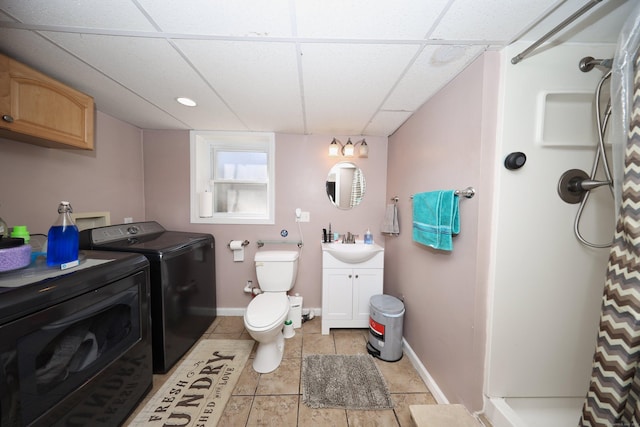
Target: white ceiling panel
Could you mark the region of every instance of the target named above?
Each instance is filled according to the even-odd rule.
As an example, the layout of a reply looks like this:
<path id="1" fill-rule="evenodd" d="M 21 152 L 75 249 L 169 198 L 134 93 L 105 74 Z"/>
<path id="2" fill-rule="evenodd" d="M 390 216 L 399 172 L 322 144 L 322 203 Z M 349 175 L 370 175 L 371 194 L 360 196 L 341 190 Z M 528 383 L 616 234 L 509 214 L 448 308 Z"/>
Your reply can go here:
<path id="1" fill-rule="evenodd" d="M 152 26 L 131 0 L 85 0 L 81 1 L 57 0 L 36 1 L 14 0 L 2 0 L 2 9 L 7 13 L 22 22 L 26 22 L 31 24 L 78 27 L 87 28 L 114 29 L 153 31 Z"/>
<path id="2" fill-rule="evenodd" d="M 141 128 L 166 129 L 253 130 L 299 133 L 387 136 L 485 49 L 498 50 L 517 39 L 534 41 L 586 4 L 585 0 L 305 0 L 0 0 L 0 51 L 93 96 L 99 110 Z M 564 42 L 614 43 L 625 20 L 633 11 L 639 0 L 605 0 L 551 39 L 543 49 Z M 196 99 L 198 106 L 190 109 L 174 102 L 179 95 Z"/>
<path id="3" fill-rule="evenodd" d="M 414 113 L 410 111 L 379 111 L 368 125 L 363 133 L 365 135 L 383 135 L 390 129 L 397 129 Z"/>
<path id="4" fill-rule="evenodd" d="M 190 0 L 175 1 L 137 0 L 164 32 L 173 33 L 211 35 L 250 37 L 288 37 L 292 35 L 288 0 Z"/>
<path id="5" fill-rule="evenodd" d="M 259 131 L 270 130 L 289 133 L 304 133 L 304 121 L 301 112 L 301 98 L 295 45 L 291 43 L 276 43 L 221 41 L 212 42 L 182 40 L 175 43 L 216 91 L 243 120 L 250 130 Z"/>
<path id="6" fill-rule="evenodd" d="M 434 24 L 449 0 L 416 1 L 408 0 L 400 0 L 391 2 L 387 0 L 355 0 L 351 1 L 337 0 L 314 1 L 302 0 L 296 0 L 296 8 L 298 35 L 302 37 L 316 38 L 377 39 L 395 39 L 418 40 L 423 39 Z"/>
<path id="7" fill-rule="evenodd" d="M 527 23 L 539 17 L 559 0 L 485 0 L 481 1 L 475 0 L 456 0 L 430 37 L 434 39 L 462 40 L 497 41 L 510 41 L 526 27 Z"/>
<path id="8" fill-rule="evenodd" d="M 4 12 L 0 11 L 0 21 L 4 21 L 8 22 L 11 21 L 15 21 L 12 19 L 7 15 Z"/>
<path id="9" fill-rule="evenodd" d="M 417 47 L 409 45 L 349 45 L 307 44 L 302 46 L 302 64 L 309 131 L 317 134 L 321 128 L 330 123 L 332 129 L 348 133 L 360 133 L 365 127 L 385 98 L 409 62 L 417 51 Z"/>
<path id="10" fill-rule="evenodd" d="M 125 87 L 117 83 L 89 66 L 72 55 L 56 48 L 48 41 L 32 32 L 23 30 L 9 30 L 0 28 L 0 40 L 12 40 L 13 49 L 4 50 L 6 54 L 24 62 L 34 68 L 41 70 L 46 69 L 50 76 L 75 88 L 93 96 L 96 101 L 96 108 L 144 129 L 164 128 L 169 129 L 189 129 L 186 123 L 181 122 L 135 94 Z M 29 51 L 25 52 L 20 46 L 30 46 Z"/>
<path id="11" fill-rule="evenodd" d="M 472 61 L 485 51 L 485 46 L 461 46 L 449 45 L 443 46 L 433 45 L 425 48 L 415 62 L 400 81 L 392 94 L 382 106 L 382 110 L 414 111 L 427 101 L 426 94 L 434 94 L 439 90 Z M 419 92 L 416 88 L 420 88 Z"/>
<path id="12" fill-rule="evenodd" d="M 199 126 L 207 123 L 219 126 L 245 127 L 242 123 L 168 42 L 162 39 L 148 39 L 133 37 L 126 37 L 49 33 L 48 36 L 59 44 L 126 87 L 135 88 L 134 92 L 190 126 Z M 174 100 L 179 97 L 188 97 L 197 101 L 200 108 L 185 108 Z"/>

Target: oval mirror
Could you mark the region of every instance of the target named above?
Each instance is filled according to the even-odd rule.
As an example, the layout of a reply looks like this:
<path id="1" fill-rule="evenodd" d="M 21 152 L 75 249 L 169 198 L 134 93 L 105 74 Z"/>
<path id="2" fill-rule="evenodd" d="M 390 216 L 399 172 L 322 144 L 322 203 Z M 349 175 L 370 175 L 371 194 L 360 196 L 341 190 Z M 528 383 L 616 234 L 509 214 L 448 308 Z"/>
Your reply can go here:
<path id="1" fill-rule="evenodd" d="M 363 172 L 354 163 L 348 162 L 340 162 L 333 166 L 329 172 L 326 183 L 326 192 L 329 199 L 335 206 L 341 209 L 350 209 L 359 205 L 365 195 L 366 183 Z"/>

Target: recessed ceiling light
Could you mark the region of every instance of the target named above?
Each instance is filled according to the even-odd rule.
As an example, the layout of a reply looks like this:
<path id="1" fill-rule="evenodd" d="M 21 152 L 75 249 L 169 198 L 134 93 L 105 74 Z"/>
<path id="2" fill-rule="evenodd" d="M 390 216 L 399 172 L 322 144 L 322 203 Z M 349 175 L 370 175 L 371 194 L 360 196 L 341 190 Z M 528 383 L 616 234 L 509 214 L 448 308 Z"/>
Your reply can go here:
<path id="1" fill-rule="evenodd" d="M 197 103 L 193 100 L 189 98 L 184 97 L 180 97 L 176 99 L 179 103 L 186 106 L 193 107 L 197 105 Z"/>

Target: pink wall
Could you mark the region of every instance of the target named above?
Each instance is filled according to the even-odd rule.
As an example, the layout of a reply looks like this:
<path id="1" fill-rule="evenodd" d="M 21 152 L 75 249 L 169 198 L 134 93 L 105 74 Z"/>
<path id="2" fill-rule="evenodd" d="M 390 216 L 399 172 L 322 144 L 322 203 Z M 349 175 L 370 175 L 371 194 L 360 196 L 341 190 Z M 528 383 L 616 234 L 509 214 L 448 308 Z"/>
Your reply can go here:
<path id="1" fill-rule="evenodd" d="M 142 132 L 137 128 L 99 112 L 96 119 L 96 151 L 51 149 L 0 138 L 0 215 L 10 227 L 17 225 L 26 225 L 31 233 L 46 233 L 57 216 L 57 207 L 60 200 L 69 200 L 75 212 L 109 211 L 112 223 L 121 223 L 125 217 L 133 217 L 136 221 L 144 219 L 142 152 Z"/>
<path id="2" fill-rule="evenodd" d="M 352 160 L 364 171 L 367 188 L 363 203 L 351 210 L 340 210 L 330 204 L 325 192 L 325 183 L 330 167 L 343 158 L 328 158 L 328 146 L 334 136 L 276 134 L 276 223 L 272 225 L 213 225 L 189 224 L 189 131 L 176 131 L 144 130 L 145 198 L 147 219 L 157 221 L 169 229 L 210 233 L 216 238 L 216 273 L 218 308 L 240 315 L 250 301 L 250 295 L 242 291 L 247 280 L 252 280 L 257 285 L 253 260 L 257 247 L 256 240 L 281 240 L 280 231 L 285 228 L 289 233 L 289 240 L 297 242 L 300 237 L 295 215 L 295 208 L 310 212 L 310 223 L 299 223 L 305 243 L 294 290 L 302 295 L 304 308 L 321 308 L 321 252 L 320 245 L 322 230 L 331 222 L 333 231 L 344 233 L 348 231 L 362 235 L 370 226 L 376 240 L 384 243 L 382 236 L 377 232 L 383 219 L 386 201 L 387 137 L 366 137 L 370 157 Z M 244 239 L 252 243 L 245 249 L 245 262 L 234 262 L 232 253 L 226 246 L 229 241 Z M 297 250 L 296 245 L 269 245 L 263 249 Z M 339 139 L 346 141 L 346 137 L 335 135 Z"/>
<path id="3" fill-rule="evenodd" d="M 486 299 L 491 199 L 494 162 L 494 154 L 499 66 L 497 54 L 490 53 L 474 62 L 411 117 L 389 140 L 387 196 L 398 196 L 401 233 L 398 238 L 387 238 L 385 264 L 385 293 L 404 298 L 406 310 L 404 336 L 450 403 L 463 403 L 472 411 L 482 410 L 483 363 L 486 334 Z M 472 185 L 478 192 L 473 199 L 460 199 L 461 232 L 454 240 L 454 249 L 451 253 L 434 250 L 411 241 L 412 203 L 410 196 L 415 193 L 441 189 L 462 189 Z"/>

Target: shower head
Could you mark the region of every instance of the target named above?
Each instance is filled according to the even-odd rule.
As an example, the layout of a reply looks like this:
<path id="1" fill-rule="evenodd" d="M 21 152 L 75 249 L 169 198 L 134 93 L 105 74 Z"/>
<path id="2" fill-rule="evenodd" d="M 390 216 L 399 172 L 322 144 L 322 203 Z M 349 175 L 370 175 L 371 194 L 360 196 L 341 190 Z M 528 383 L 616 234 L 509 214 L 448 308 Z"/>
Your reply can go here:
<path id="1" fill-rule="evenodd" d="M 605 67 L 603 68 L 611 69 L 613 64 L 613 58 L 605 59 L 595 59 L 589 56 L 590 57 L 585 57 L 580 60 L 579 65 L 579 69 L 584 72 L 590 71 L 596 66 Z"/>

